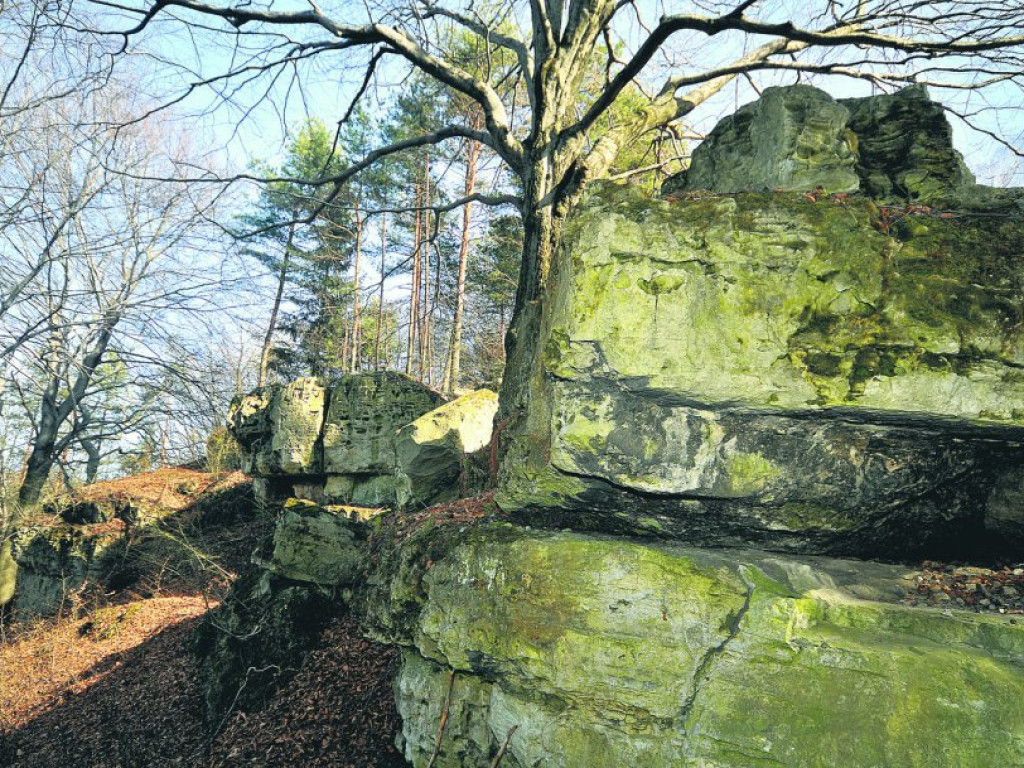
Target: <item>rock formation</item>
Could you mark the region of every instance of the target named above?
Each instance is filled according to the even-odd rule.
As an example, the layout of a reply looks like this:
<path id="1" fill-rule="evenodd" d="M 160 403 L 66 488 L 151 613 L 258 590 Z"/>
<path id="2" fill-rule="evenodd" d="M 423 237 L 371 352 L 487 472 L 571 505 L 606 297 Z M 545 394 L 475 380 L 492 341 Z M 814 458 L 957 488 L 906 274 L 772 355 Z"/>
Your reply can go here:
<path id="1" fill-rule="evenodd" d="M 273 529 L 244 577 L 195 643 L 212 723 L 230 709 L 258 707 L 291 673 L 334 611 L 356 610 L 369 634 L 404 648 L 395 696 L 403 722 L 402 749 L 414 768 L 689 766 L 959 766 L 1024 765 L 1024 626 L 1017 617 L 907 605 L 907 593 L 920 587 L 908 567 L 825 555 L 899 560 L 1024 543 L 1024 233 L 1017 192 L 978 188 L 955 151 L 943 113 L 919 87 L 873 99 L 838 101 L 804 86 L 773 90 L 715 128 L 671 197 L 651 200 L 626 187 L 599 186 L 567 224 L 556 256 L 525 408 L 506 435 L 495 521 L 486 502 L 423 512 L 420 508 L 479 490 L 479 453 L 490 444 L 497 397 L 480 391 L 449 403 L 409 378 L 390 373 L 350 376 L 332 384 L 308 378 L 238 398 L 229 419 L 248 471 L 257 476 Z M 405 507 L 401 515 L 349 505 Z M 104 518 L 106 511 L 81 508 L 76 515 Z"/>
<path id="2" fill-rule="evenodd" d="M 471 455 L 490 443 L 492 424 L 497 407 L 497 394 L 482 389 L 448 403 L 438 394 L 410 378 L 394 372 L 349 375 L 329 385 L 313 378 L 299 379 L 288 384 L 262 388 L 235 400 L 230 411 L 229 428 L 242 446 L 244 469 L 258 478 L 262 496 L 282 500 L 294 495 L 321 503 L 339 503 L 365 507 L 424 506 L 459 496 L 461 478 L 472 462 Z M 482 474 L 475 472 L 476 483 L 479 487 Z"/>
<path id="3" fill-rule="evenodd" d="M 495 523 L 473 529 L 436 527 L 411 539 L 369 603 L 369 618 L 379 637 L 406 647 L 395 694 L 403 723 L 404 753 L 415 768 L 474 768 L 487 765 L 508 738 L 506 765 L 513 767 L 596 768 L 692 766 L 956 766 L 963 768 L 1020 764 L 1024 758 L 1024 626 L 1008 617 L 907 607 L 896 602 L 907 589 L 906 569 L 874 563 L 787 556 L 749 550 L 709 550 L 569 533 L 545 533 Z M 447 705 L 447 727 L 435 760 L 438 724 Z"/>
<path id="4" fill-rule="evenodd" d="M 825 193 L 859 193 L 880 202 L 925 204 L 973 210 L 1007 210 L 1019 215 L 1024 211 L 1024 197 L 1019 190 L 1001 190 L 977 184 L 952 142 L 952 129 L 941 105 L 930 100 L 926 87 L 914 85 L 893 94 L 838 100 L 810 85 L 766 88 L 761 98 L 740 108 L 735 114 L 722 120 L 694 151 L 690 168 L 665 182 L 665 193 L 771 191 L 812 191 L 820 186 Z"/>
<path id="5" fill-rule="evenodd" d="M 397 430 L 445 402 L 442 397 L 412 379 L 392 372 L 348 376 L 329 387 L 316 378 L 302 378 L 287 384 L 262 388 L 237 399 L 230 410 L 229 428 L 243 448 L 243 469 L 261 479 L 261 488 L 279 496 L 304 495 L 319 501 L 331 501 L 366 506 L 391 506 L 396 502 L 394 438 Z M 296 484 L 305 489 L 296 495 Z"/>
<path id="6" fill-rule="evenodd" d="M 460 478 L 465 478 L 467 465 L 473 455 L 490 446 L 494 418 L 498 407 L 497 394 L 484 388 L 465 395 L 426 414 L 400 430 L 395 439 L 397 470 L 398 501 L 400 506 L 423 506 L 468 495 L 471 489 L 460 487 Z"/>
<path id="7" fill-rule="evenodd" d="M 879 207 L 873 201 L 779 193 L 739 193 L 686 201 L 647 200 L 629 188 L 604 187 L 566 225 L 563 249 L 552 268 L 552 291 L 523 430 L 514 435 L 503 469 L 497 502 L 524 521 L 683 538 L 693 543 L 755 544 L 793 551 L 903 557 L 984 535 L 982 515 L 992 485 L 1004 472 L 1018 473 L 1024 430 L 1024 271 L 1024 222 L 1017 218 L 953 217 Z"/>

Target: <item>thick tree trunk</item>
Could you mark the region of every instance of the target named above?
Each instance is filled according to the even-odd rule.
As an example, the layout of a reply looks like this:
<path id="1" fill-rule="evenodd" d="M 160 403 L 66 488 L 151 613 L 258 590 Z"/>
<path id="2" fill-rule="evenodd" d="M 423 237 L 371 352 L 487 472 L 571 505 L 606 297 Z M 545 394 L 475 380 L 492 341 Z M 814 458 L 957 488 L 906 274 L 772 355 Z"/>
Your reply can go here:
<path id="1" fill-rule="evenodd" d="M 18 503 L 23 509 L 37 505 L 56 458 L 56 445 L 61 422 L 59 418 L 59 407 L 56 399 L 59 380 L 53 379 L 45 392 L 41 401 L 37 433 L 27 460 L 25 471 L 18 496 Z"/>
<path id="2" fill-rule="evenodd" d="M 284 255 L 282 259 L 275 296 L 270 319 L 261 351 L 259 372 L 257 385 L 261 387 L 266 384 L 269 362 L 273 346 L 273 336 L 275 332 L 288 271 L 293 241 L 295 224 L 289 226 Z"/>
<path id="3" fill-rule="evenodd" d="M 539 397 L 541 403 L 551 402 L 545 392 L 547 385 L 539 356 L 546 345 L 545 308 L 550 273 L 566 216 L 579 197 L 579 189 L 564 183 L 557 189 L 554 185 L 554 163 L 545 158 L 538 158 L 531 164 L 525 176 L 523 213 L 524 235 L 522 258 L 515 303 L 506 339 L 506 360 L 496 420 L 499 436 L 499 459 L 503 461 L 505 453 L 514 442 L 531 451 L 549 451 L 544 439 L 551 415 L 542 408 L 530 408 L 532 397 Z M 527 439 L 519 440 L 514 438 L 528 435 Z"/>

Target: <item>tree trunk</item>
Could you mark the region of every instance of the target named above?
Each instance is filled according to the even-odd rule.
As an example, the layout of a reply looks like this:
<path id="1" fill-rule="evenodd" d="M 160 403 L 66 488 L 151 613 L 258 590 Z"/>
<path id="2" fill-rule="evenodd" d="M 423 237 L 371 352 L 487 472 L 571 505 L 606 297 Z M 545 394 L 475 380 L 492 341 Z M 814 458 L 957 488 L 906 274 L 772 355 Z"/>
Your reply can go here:
<path id="1" fill-rule="evenodd" d="M 423 225 L 424 235 L 421 241 L 421 256 L 420 260 L 422 276 L 422 295 L 420 301 L 421 316 L 420 321 L 418 378 L 422 382 L 428 381 L 429 377 L 428 345 L 432 330 L 430 326 L 430 248 L 434 240 L 434 236 L 432 218 L 427 208 L 430 204 L 431 196 L 429 165 L 429 154 L 425 157 L 424 170 Z"/>
<path id="2" fill-rule="evenodd" d="M 465 300 L 465 288 L 470 240 L 470 232 L 472 221 L 472 202 L 467 202 L 463 210 L 463 216 L 456 291 L 456 302 L 453 320 L 447 382 L 448 395 L 453 395 L 458 386 L 460 374 L 463 317 Z M 480 146 L 475 140 L 468 143 L 464 192 L 465 196 L 471 196 L 475 189 L 476 169 Z"/>
<path id="3" fill-rule="evenodd" d="M 409 323 L 407 345 L 406 374 L 411 376 L 413 372 L 414 353 L 416 348 L 416 334 L 419 311 L 418 306 L 420 275 L 420 257 L 422 212 L 420 208 L 420 186 L 417 184 L 415 198 L 416 211 L 415 216 L 413 252 L 413 262 L 410 295 Z"/>
<path id="4" fill-rule="evenodd" d="M 80 444 L 87 455 L 85 478 L 85 485 L 93 484 L 96 481 L 101 461 L 101 448 L 99 442 L 91 439 L 82 439 Z"/>
<path id="5" fill-rule="evenodd" d="M 269 323 L 261 351 L 259 372 L 257 385 L 261 387 L 266 384 L 270 356 L 272 349 L 274 335 L 287 277 L 293 241 L 295 225 L 291 224 L 289 228 L 284 253 L 278 278 L 278 283 Z"/>
<path id="6" fill-rule="evenodd" d="M 37 504 L 56 458 L 56 444 L 61 422 L 57 398 L 60 382 L 55 376 L 49 383 L 42 397 L 39 412 L 39 420 L 35 439 L 29 453 L 23 478 L 18 497 L 18 504 L 23 508 L 31 507 Z"/>
<path id="7" fill-rule="evenodd" d="M 74 382 L 59 400 L 61 380 L 53 374 L 42 399 L 36 436 L 27 462 L 25 475 L 19 491 L 18 501 L 22 508 L 31 507 L 38 503 L 42 490 L 59 451 L 74 437 L 74 429 L 70 435 L 65 435 L 58 448 L 58 435 L 61 427 L 83 400 L 95 370 L 101 362 L 120 317 L 117 312 L 109 312 L 97 333 L 87 354 L 83 357 Z"/>
<path id="8" fill-rule="evenodd" d="M 380 279 L 378 298 L 377 325 L 376 332 L 374 358 L 374 370 L 381 370 L 381 355 L 382 331 L 384 312 L 384 285 L 386 269 L 386 252 L 387 222 L 386 213 L 381 213 L 381 246 Z"/>
<path id="9" fill-rule="evenodd" d="M 545 157 L 535 157 L 529 165 L 524 181 L 523 210 L 524 237 L 521 265 L 514 307 L 506 339 L 506 364 L 502 381 L 496 422 L 500 427 L 499 460 L 503 461 L 513 436 L 524 435 L 537 428 L 537 434 L 516 442 L 530 450 L 548 450 L 540 424 L 545 421 L 545 415 L 537 411 L 535 424 L 525 422 L 531 397 L 538 394 L 542 402 L 550 402 L 550 398 L 543 396 L 546 386 L 538 356 L 545 345 L 543 316 L 549 272 L 559 241 L 566 213 L 578 197 L 578 193 L 568 197 L 566 191 L 553 189 L 554 163 Z"/>
<path id="10" fill-rule="evenodd" d="M 355 249 L 353 295 L 352 352 L 350 370 L 354 374 L 360 367 L 360 308 L 359 301 L 363 220 L 358 201 L 355 206 Z"/>

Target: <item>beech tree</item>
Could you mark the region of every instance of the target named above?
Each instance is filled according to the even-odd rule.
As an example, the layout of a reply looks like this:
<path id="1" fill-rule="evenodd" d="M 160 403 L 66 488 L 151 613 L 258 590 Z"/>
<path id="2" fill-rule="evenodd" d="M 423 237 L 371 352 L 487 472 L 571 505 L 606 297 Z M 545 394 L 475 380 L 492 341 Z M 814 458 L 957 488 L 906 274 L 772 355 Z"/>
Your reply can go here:
<path id="1" fill-rule="evenodd" d="M 883 86 L 919 82 L 978 91 L 1020 86 L 1024 79 L 1024 9 L 1017 0 L 921 3 L 908 0 L 831 0 L 802 6 L 765 0 L 685 2 L 648 25 L 641 5 L 631 0 L 503 0 L 483 6 L 471 0 L 412 0 L 406 4 L 377 4 L 280 8 L 280 4 L 243 2 L 221 4 L 195 0 L 157 0 L 135 4 L 121 0 L 95 0 L 113 12 L 138 16 L 116 30 L 128 48 L 160 22 L 163 35 L 172 24 L 221 35 L 225 52 L 209 65 L 220 70 L 189 82 L 188 90 L 301 71 L 300 64 L 315 59 L 320 72 L 336 61 L 339 73 L 362 67 L 354 98 L 360 100 L 395 59 L 474 104 L 464 119 L 374 148 L 331 178 L 321 180 L 336 196 L 351 179 L 388 156 L 454 140 L 475 141 L 499 156 L 517 181 L 518 195 L 473 192 L 444 205 L 447 210 L 473 202 L 515 205 L 521 216 L 524 233 L 517 295 L 507 342 L 510 374 L 504 380 L 503 409 L 516 411 L 525 359 L 531 354 L 553 254 L 565 219 L 589 183 L 608 174 L 618 155 L 648 133 L 673 129 L 736 78 L 781 71 L 866 79 Z M 465 67 L 445 50 L 444 42 L 453 27 L 477 37 L 488 51 L 515 57 L 515 70 Z M 626 93 L 635 101 L 628 120 L 601 120 Z M 581 94 L 581 85 L 597 59 L 605 75 L 602 86 Z M 686 56 L 674 62 L 669 58 L 677 41 L 685 44 Z M 510 76 L 518 80 L 518 88 L 503 87 Z M 343 122 L 353 111 L 349 103 L 339 116 Z M 719 64 L 728 50 L 736 55 Z"/>

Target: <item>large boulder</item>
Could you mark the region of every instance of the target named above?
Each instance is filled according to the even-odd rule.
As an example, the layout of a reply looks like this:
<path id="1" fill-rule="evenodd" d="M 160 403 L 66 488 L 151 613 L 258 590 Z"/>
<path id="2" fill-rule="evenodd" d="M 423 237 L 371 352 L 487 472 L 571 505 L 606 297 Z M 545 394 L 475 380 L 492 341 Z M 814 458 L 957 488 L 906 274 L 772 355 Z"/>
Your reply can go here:
<path id="1" fill-rule="evenodd" d="M 332 590 L 308 582 L 292 580 L 255 567 L 233 584 L 231 593 L 196 631 L 194 646 L 199 680 L 204 692 L 209 723 L 220 724 L 231 712 L 260 710 L 276 690 L 299 671 L 307 654 L 328 622 L 342 610 Z"/>
<path id="2" fill-rule="evenodd" d="M 631 189 L 604 187 L 565 226 L 563 248 L 556 258 L 523 416 L 511 430 L 496 501 L 529 522 L 682 537 L 695 542 L 761 545 L 791 550 L 900 557 L 946 544 L 959 545 L 981 532 L 983 511 L 994 478 L 1020 464 L 1024 425 L 1024 270 L 1024 222 L 1010 218 L 942 218 L 914 214 L 892 223 L 869 201 L 814 202 L 796 194 L 747 194 L 680 202 L 644 199 Z"/>
<path id="3" fill-rule="evenodd" d="M 393 372 L 347 376 L 332 388 L 323 439 L 324 444 L 325 470 L 328 474 L 390 474 L 396 466 L 394 442 L 396 431 L 425 413 L 445 403 L 443 397 L 406 376 Z"/>
<path id="4" fill-rule="evenodd" d="M 329 498 L 362 506 L 390 506 L 396 504 L 397 494 L 395 476 L 397 465 L 395 443 L 397 430 L 446 402 L 442 396 L 410 378 L 393 371 L 345 377 L 332 390 L 323 436 L 324 468 L 328 475 L 326 491 Z"/>
<path id="5" fill-rule="evenodd" d="M 857 172 L 861 181 L 860 190 L 873 199 L 889 200 L 896 199 L 925 203 L 951 201 L 962 191 L 975 185 L 974 178 L 953 145 L 952 129 L 941 104 L 930 100 L 926 87 L 918 85 L 906 88 L 894 94 L 843 100 L 839 103 L 851 110 L 847 129 L 857 137 Z"/>
<path id="6" fill-rule="evenodd" d="M 290 499 L 283 505 L 275 525 L 269 556 L 259 561 L 262 567 L 280 577 L 325 586 L 351 586 L 359 579 L 363 568 L 364 545 L 367 531 L 364 522 L 366 518 L 360 509 L 332 506 L 322 507 L 312 502 L 298 499 Z"/>
<path id="7" fill-rule="evenodd" d="M 396 466 L 395 438 L 398 430 L 446 401 L 443 397 L 409 377 L 393 372 L 348 375 L 329 385 L 315 378 L 300 378 L 288 384 L 261 388 L 234 400 L 228 420 L 228 427 L 243 449 L 243 469 L 259 478 L 258 495 L 263 506 L 296 494 L 318 502 L 335 502 L 371 507 L 390 506 L 396 504 Z"/>
<path id="8" fill-rule="evenodd" d="M 827 93 L 810 85 L 767 88 L 761 98 L 741 108 L 733 115 L 722 120 L 697 147 L 681 188 L 688 191 L 698 189 L 728 192 L 771 189 L 810 190 L 822 185 L 828 192 L 851 192 L 859 189 L 860 181 L 855 166 L 857 159 L 857 138 L 847 126 L 850 116 L 848 108 L 832 99 Z"/>
<path id="9" fill-rule="evenodd" d="M 249 394 L 236 398 L 231 407 L 228 420 L 229 430 L 241 445 L 243 452 L 243 470 L 249 474 L 261 476 L 292 475 L 302 476 L 320 474 L 323 466 L 322 449 L 320 445 L 327 394 L 320 379 L 308 377 L 298 379 L 285 385 L 260 388 Z"/>
<path id="10" fill-rule="evenodd" d="M 498 395 L 490 390 L 482 389 L 470 393 L 425 414 L 400 430 L 396 437 L 398 503 L 402 506 L 416 505 L 425 506 L 467 495 L 470 489 L 459 487 L 473 454 L 487 447 L 491 441 L 494 417 L 498 407 Z"/>
<path id="11" fill-rule="evenodd" d="M 383 604 L 407 618 L 388 626 L 384 635 L 407 646 L 396 688 L 397 705 L 402 717 L 405 755 L 415 767 L 467 768 L 485 765 L 508 739 L 507 766 L 567 768 L 702 766 L 745 768 L 755 764 L 797 766 L 1012 766 L 1024 761 L 1024 627 L 1015 617 L 906 606 L 899 602 L 913 583 L 905 569 L 873 563 L 775 555 L 751 550 L 702 550 L 491 525 L 452 534 L 435 527 L 426 538 L 447 539 L 447 550 L 396 558 L 419 566 L 394 572 L 397 583 L 378 594 Z M 436 759 L 437 732 L 444 708 L 449 717 Z M 426 544 L 414 537 L 406 545 L 421 553 Z"/>
<path id="12" fill-rule="evenodd" d="M 931 100 L 925 86 L 914 85 L 892 94 L 838 100 L 810 85 L 765 88 L 762 97 L 720 121 L 693 152 L 690 168 L 664 182 L 665 193 L 728 193 L 775 190 L 836 193 L 858 193 L 880 202 L 923 204 L 969 210 L 1024 212 L 1024 189 L 1001 190 L 977 184 L 953 143 L 952 129 L 941 104 Z"/>

